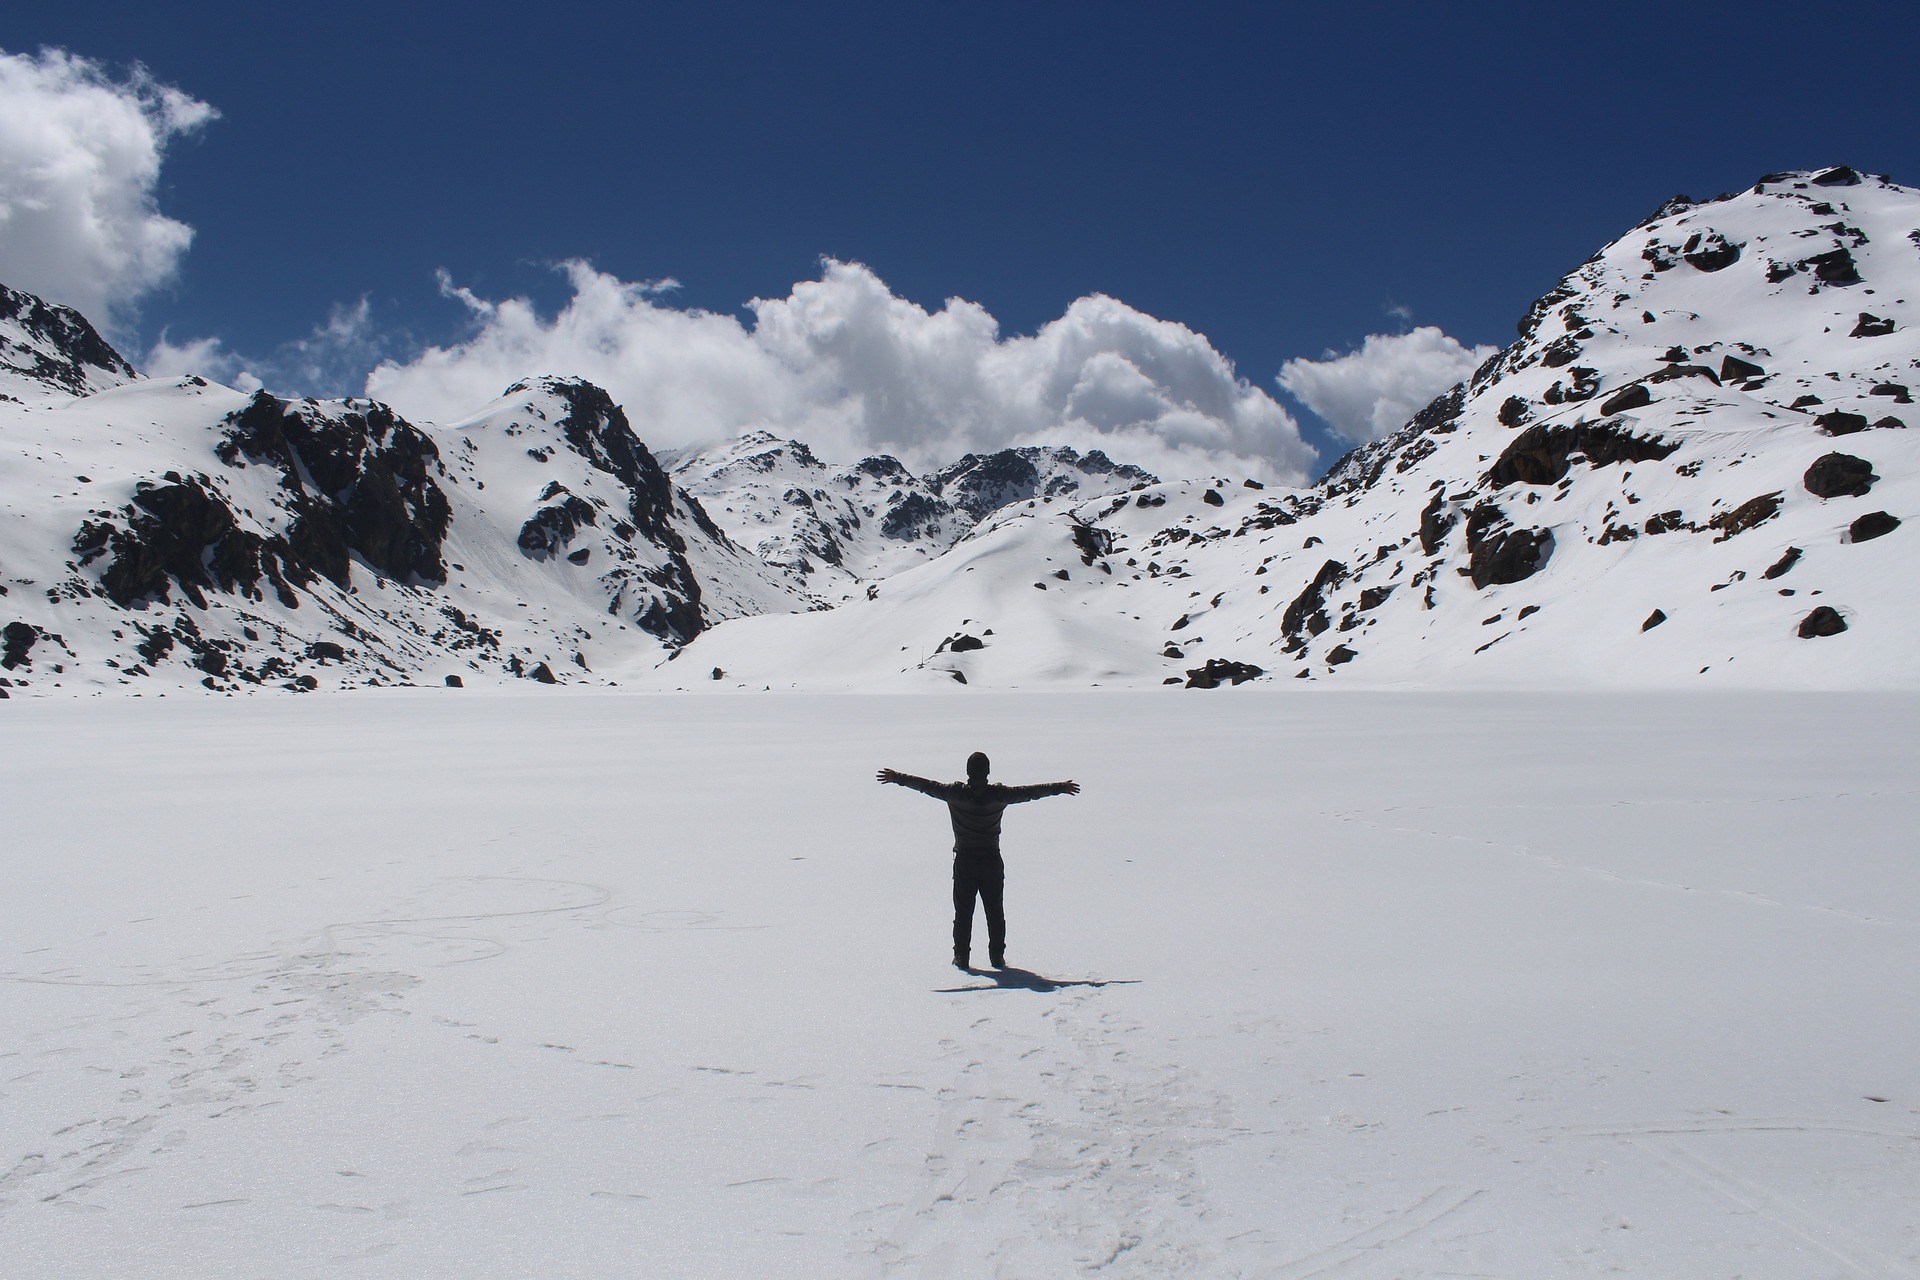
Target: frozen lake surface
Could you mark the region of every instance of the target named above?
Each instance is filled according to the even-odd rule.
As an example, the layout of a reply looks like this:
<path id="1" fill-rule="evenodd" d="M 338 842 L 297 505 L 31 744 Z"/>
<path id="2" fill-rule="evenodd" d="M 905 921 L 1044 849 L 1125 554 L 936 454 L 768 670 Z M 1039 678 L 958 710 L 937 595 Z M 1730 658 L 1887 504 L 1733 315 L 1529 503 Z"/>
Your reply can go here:
<path id="1" fill-rule="evenodd" d="M 0 1270 L 11 1276 L 1515 1276 L 1605 1273 L 1757 1277 L 1920 1276 L 1920 696 L 1131 693 L 682 697 L 418 691 L 305 698 L 11 701 L 0 714 Z M 927 798 L 873 783 L 876 767 L 956 779 L 970 750 L 990 752 L 1000 782 L 1079 780 L 1085 791 L 1008 812 L 1009 972 L 966 975 L 948 966 L 947 815 Z"/>

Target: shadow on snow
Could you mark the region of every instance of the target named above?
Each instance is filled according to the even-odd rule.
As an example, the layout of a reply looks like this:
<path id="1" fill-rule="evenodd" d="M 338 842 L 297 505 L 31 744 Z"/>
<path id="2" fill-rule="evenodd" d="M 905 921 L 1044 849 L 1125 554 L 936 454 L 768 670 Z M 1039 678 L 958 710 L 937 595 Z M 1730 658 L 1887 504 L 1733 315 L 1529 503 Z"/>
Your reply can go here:
<path id="1" fill-rule="evenodd" d="M 951 993 L 1014 990 L 1048 993 L 1071 987 L 1097 987 L 1136 984 L 1140 979 L 1079 980 L 1053 979 L 1025 970 L 1011 967 L 995 970 L 967 970 L 973 975 L 993 978 L 993 983 L 936 989 L 936 993 Z"/>

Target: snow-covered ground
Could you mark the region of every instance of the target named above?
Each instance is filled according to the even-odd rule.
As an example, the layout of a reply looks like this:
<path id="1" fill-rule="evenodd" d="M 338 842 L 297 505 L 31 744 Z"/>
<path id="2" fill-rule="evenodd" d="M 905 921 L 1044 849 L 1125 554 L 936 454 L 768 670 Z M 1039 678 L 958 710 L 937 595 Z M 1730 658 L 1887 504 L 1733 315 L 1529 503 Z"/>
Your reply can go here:
<path id="1" fill-rule="evenodd" d="M 1920 699 L 1911 695 L 1405 694 L 1246 689 L 1223 692 L 699 697 L 384 691 L 318 699 L 13 700 L 0 720 L 0 1275 L 13 1276 L 1549 1276 L 1920 1276 L 1920 798 Z M 969 750 L 989 750 L 1002 781 L 1079 780 L 1085 794 L 1019 807 L 1007 819 L 1011 972 L 968 976 L 947 967 L 946 820 L 938 803 L 872 781 L 877 766 L 953 778 Z"/>

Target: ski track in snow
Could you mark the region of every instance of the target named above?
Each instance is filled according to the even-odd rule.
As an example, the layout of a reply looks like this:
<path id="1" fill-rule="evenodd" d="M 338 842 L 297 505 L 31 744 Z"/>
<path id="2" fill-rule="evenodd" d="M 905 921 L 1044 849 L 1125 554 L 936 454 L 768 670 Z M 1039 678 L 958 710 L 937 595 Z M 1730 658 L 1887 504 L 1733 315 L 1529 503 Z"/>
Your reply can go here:
<path id="1" fill-rule="evenodd" d="M 875 1277 L 1088 1276 L 1353 1277 L 1639 1273 L 1920 1277 L 1920 1225 L 1907 1188 L 1920 1173 L 1920 1117 L 1885 1009 L 1900 1007 L 1914 923 L 1893 891 L 1881 916 L 1727 881 L 1728 868 L 1768 871 L 1769 862 L 1679 860 L 1687 874 L 1664 880 L 1596 856 L 1636 818 L 1686 811 L 1723 846 L 1747 854 L 1752 830 L 1826 823 L 1834 812 L 1910 813 L 1916 796 L 1877 774 L 1859 785 L 1743 794 L 1746 780 L 1673 801 L 1624 785 L 1608 800 L 1430 802 L 1454 793 L 1441 779 L 1396 805 L 1362 806 L 1360 793 L 1292 792 L 1288 838 L 1339 876 L 1329 896 L 1312 867 L 1252 840 L 1232 882 L 1258 891 L 1200 894 L 1189 917 L 1176 890 L 1209 864 L 1206 840 L 1174 852 L 1169 879 L 1139 879 L 1138 862 L 1076 853 L 1063 879 L 1042 881 L 1048 838 L 1038 810 L 1018 827 L 1019 940 L 1043 934 L 1042 895 L 1084 891 L 1089 914 L 1131 900 L 1126 969 L 954 970 L 896 966 L 900 939 L 940 935 L 940 860 L 910 866 L 899 883 L 934 882 L 908 922 L 822 984 L 784 972 L 797 946 L 845 945 L 844 926 L 891 927 L 859 910 L 798 933 L 775 874 L 801 884 L 827 852 L 741 835 L 709 882 L 675 845 L 630 883 L 583 819 L 537 833 L 519 823 L 454 848 L 455 863 L 404 867 L 308 916 L 302 896 L 333 876 L 288 871 L 283 898 L 206 948 L 115 963 L 91 933 L 16 948 L 0 989 L 38 1002 L 0 1052 L 0 1237 L 62 1262 L 36 1274 L 194 1274 L 177 1262 L 142 1271 L 98 1242 L 133 1239 L 170 1214 L 179 1241 L 255 1240 L 202 1270 L 254 1266 L 286 1240 L 285 1274 L 418 1275 L 438 1258 L 465 1275 L 539 1274 L 509 1240 L 590 1240 L 581 1274 L 831 1274 Z M 1460 1005 L 1426 1021 L 1405 971 L 1350 975 L 1395 940 L 1354 941 L 1317 971 L 1308 960 L 1352 934 L 1421 926 L 1391 895 L 1462 884 L 1440 914 L 1510 891 L 1496 918 L 1525 933 L 1531 909 L 1590 911 L 1598 934 L 1649 902 L 1737 932 L 1780 920 L 1849 958 L 1816 998 L 1765 989 L 1797 1022 L 1732 1020 L 1689 1039 L 1642 1023 L 1675 1012 L 1636 1008 L 1594 1037 L 1552 997 L 1475 1012 L 1484 978 L 1458 976 Z M 1837 1000 L 1864 1009 L 1832 1052 L 1777 1040 Z M 375 1101 L 425 1108 L 394 1114 L 392 1134 L 341 1138 Z M 1443 949 L 1476 941 L 1440 930 L 1414 944 L 1419 969 L 1447 964 Z M 292 1139 L 286 1167 L 254 1170 L 234 1150 Z M 865 859 L 851 883 L 870 893 L 892 863 Z M 1234 714 L 1210 707 L 1194 732 L 1204 741 Z M 1721 933 L 1763 954 L 1779 933 Z M 1337 922 L 1288 949 L 1271 950 L 1325 915 Z M 642 1007 L 629 1025 L 605 1021 L 627 1003 Z"/>

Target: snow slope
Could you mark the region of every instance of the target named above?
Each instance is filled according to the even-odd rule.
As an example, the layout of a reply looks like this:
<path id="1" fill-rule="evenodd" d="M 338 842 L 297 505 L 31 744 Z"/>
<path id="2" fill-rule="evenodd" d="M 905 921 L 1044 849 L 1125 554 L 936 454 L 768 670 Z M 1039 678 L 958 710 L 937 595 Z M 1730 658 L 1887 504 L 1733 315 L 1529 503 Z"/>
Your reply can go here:
<path id="1" fill-rule="evenodd" d="M 928 477 L 916 476 L 891 455 L 876 455 L 849 466 L 832 467 L 818 459 L 807 445 L 762 431 L 694 454 L 672 468 L 681 485 L 702 500 L 734 541 L 788 574 L 797 584 L 831 605 L 851 597 L 873 579 L 883 578 L 939 556 L 983 520 L 1007 505 L 1035 500 L 1047 503 L 1107 494 L 1156 479 L 1135 466 L 1114 463 L 1098 450 L 1084 455 L 1069 447 L 1007 449 L 991 455 L 969 455 Z"/>
<path id="2" fill-rule="evenodd" d="M 1567 276 L 1520 320 L 1519 339 L 1387 440 L 1353 451 L 1312 488 L 1282 492 L 1225 476 L 1159 481 L 1098 454 L 1030 447 L 968 457 L 925 477 L 884 456 L 836 468 L 799 443 L 756 433 L 661 467 L 604 392 L 571 378 L 533 378 L 462 423 L 408 424 L 372 401 L 288 402 L 186 380 L 141 382 L 78 316 L 11 291 L 0 302 L 0 430 L 0 694 L 208 687 L 214 691 L 521 680 L 684 689 L 1198 686 L 1294 680 L 1374 687 L 1920 688 L 1913 540 L 1920 529 L 1920 458 L 1912 388 L 1920 383 L 1920 191 L 1844 168 L 1769 175 L 1751 189 L 1701 203 L 1678 197 Z"/>
<path id="3" fill-rule="evenodd" d="M 1908 1276 L 1920 1274 L 1920 884 L 1908 834 L 1919 820 L 1914 696 L 1269 693 L 1227 699 L 1130 694 L 700 698 L 371 691 L 320 699 L 15 700 L 6 709 L 0 853 L 0 1237 L 8 1276 L 1207 1276 Z M 880 764 L 947 778 L 979 747 L 1008 782 L 1077 778 L 1085 793 L 1020 807 L 1006 819 L 1012 970 L 997 978 L 947 968 L 946 817 L 933 801 L 871 781 Z"/>
<path id="4" fill-rule="evenodd" d="M 989 563 L 970 543 L 831 615 L 742 619 L 705 637 L 655 679 L 684 686 L 683 667 L 722 668 L 750 687 L 861 687 L 922 678 L 925 655 L 966 617 L 996 633 L 988 649 L 945 663 L 973 684 L 1152 683 L 1258 676 L 1370 685 L 1920 687 L 1913 539 L 1920 531 L 1920 459 L 1910 384 L 1920 385 L 1920 192 L 1846 170 L 1772 175 L 1749 191 L 1698 204 L 1678 199 L 1567 277 L 1522 319 L 1520 339 L 1387 441 L 1354 451 L 1312 489 L 1285 493 L 1217 480 L 1176 483 L 1054 511 L 1032 510 L 1028 528 L 993 531 Z M 1077 525 L 1103 552 L 1072 563 Z M 831 659 L 856 645 L 868 664 Z"/>

